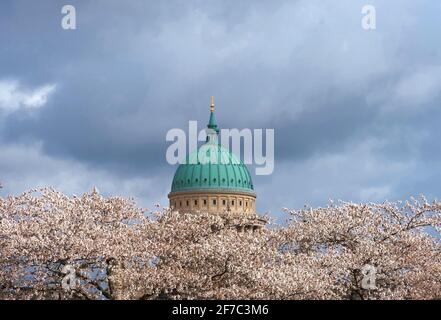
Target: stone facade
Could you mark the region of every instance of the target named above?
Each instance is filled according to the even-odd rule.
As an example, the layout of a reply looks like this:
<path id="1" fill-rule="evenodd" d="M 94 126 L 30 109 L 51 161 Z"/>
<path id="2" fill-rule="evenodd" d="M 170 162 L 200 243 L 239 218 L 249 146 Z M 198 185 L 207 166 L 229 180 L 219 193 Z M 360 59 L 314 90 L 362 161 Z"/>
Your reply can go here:
<path id="1" fill-rule="evenodd" d="M 253 232 L 261 229 L 267 223 L 266 219 L 257 215 L 255 205 L 256 195 L 244 192 L 236 192 L 216 190 L 198 190 L 197 192 L 193 191 L 172 193 L 168 195 L 170 202 L 170 207 L 172 210 L 184 213 L 188 213 L 209 212 L 220 216 L 224 218 L 226 222 L 231 228 L 235 228 L 239 232 Z"/>
<path id="2" fill-rule="evenodd" d="M 173 210 L 190 213 L 199 212 L 210 212 L 214 213 L 225 212 L 230 213 L 233 215 L 237 214 L 244 215 L 255 215 L 256 210 L 255 203 L 256 199 L 255 195 L 243 192 L 236 192 L 216 190 L 199 190 L 197 191 L 192 191 L 173 193 L 169 193 L 170 206 Z"/>

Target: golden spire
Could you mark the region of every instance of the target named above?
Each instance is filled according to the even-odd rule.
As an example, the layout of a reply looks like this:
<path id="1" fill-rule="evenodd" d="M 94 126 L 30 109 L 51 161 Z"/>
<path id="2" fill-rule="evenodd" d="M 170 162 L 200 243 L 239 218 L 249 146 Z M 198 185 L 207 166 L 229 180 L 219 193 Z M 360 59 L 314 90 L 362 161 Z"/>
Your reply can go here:
<path id="1" fill-rule="evenodd" d="M 211 99 L 211 109 L 210 107 L 211 112 L 214 112 L 215 108 L 214 101 L 214 96 L 212 96 Z"/>

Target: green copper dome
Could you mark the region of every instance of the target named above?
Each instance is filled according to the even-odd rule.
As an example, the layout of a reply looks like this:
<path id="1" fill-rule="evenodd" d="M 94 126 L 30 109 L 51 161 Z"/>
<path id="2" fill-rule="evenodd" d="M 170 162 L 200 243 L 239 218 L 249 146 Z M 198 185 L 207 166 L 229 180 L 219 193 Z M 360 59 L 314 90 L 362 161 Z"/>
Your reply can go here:
<path id="1" fill-rule="evenodd" d="M 183 191 L 209 190 L 230 191 L 237 191 L 250 193 L 254 194 L 254 191 L 251 176 L 245 164 L 241 161 L 232 153 L 218 143 L 217 138 L 219 130 L 214 119 L 214 103 L 212 102 L 211 114 L 207 133 L 207 142 L 203 145 L 194 153 L 188 156 L 185 164 L 180 164 L 175 173 L 172 184 L 171 193 Z"/>
<path id="2" fill-rule="evenodd" d="M 254 193 L 252 180 L 247 167 L 225 148 L 218 144 L 208 145 L 210 142 L 200 147 L 198 151 L 187 159 L 194 160 L 186 164 L 182 164 L 178 167 L 173 180 L 171 192 L 187 191 L 201 189 L 223 189 L 249 192 Z"/>

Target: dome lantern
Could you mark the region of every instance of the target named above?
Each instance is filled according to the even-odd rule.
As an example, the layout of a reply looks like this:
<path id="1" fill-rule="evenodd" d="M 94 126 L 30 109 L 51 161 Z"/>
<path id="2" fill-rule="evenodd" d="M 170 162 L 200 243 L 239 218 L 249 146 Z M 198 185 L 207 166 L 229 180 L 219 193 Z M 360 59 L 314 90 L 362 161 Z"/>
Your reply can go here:
<path id="1" fill-rule="evenodd" d="M 207 128 L 210 129 L 214 130 L 217 134 L 219 133 L 219 129 L 216 123 L 215 115 L 214 110 L 215 112 L 214 97 L 213 95 L 211 98 L 210 115 L 209 124 L 208 122 Z"/>

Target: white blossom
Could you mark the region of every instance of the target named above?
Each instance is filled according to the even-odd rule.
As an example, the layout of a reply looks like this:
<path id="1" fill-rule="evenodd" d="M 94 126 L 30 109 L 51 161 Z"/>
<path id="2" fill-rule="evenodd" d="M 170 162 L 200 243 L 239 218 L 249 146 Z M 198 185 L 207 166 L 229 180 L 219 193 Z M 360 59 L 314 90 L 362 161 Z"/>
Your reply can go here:
<path id="1" fill-rule="evenodd" d="M 97 189 L 78 197 L 70 197 L 49 188 L 0 199 L 0 298 L 5 299 L 437 299 L 441 298 L 441 257 L 440 250 L 441 202 L 428 203 L 426 199 L 413 199 L 404 203 L 362 204 L 332 202 L 325 208 L 305 208 L 301 210 L 286 210 L 288 217 L 286 225 L 276 225 L 253 232 L 238 232 L 224 216 L 205 213 L 195 214 L 180 214 L 165 208 L 150 213 L 137 208 L 133 200 L 116 197 L 104 198 Z M 375 267 L 375 290 L 362 289 L 362 269 L 366 264 Z M 62 284 L 66 282 L 65 266 L 72 266 L 75 271 L 75 285 L 65 291 Z"/>

